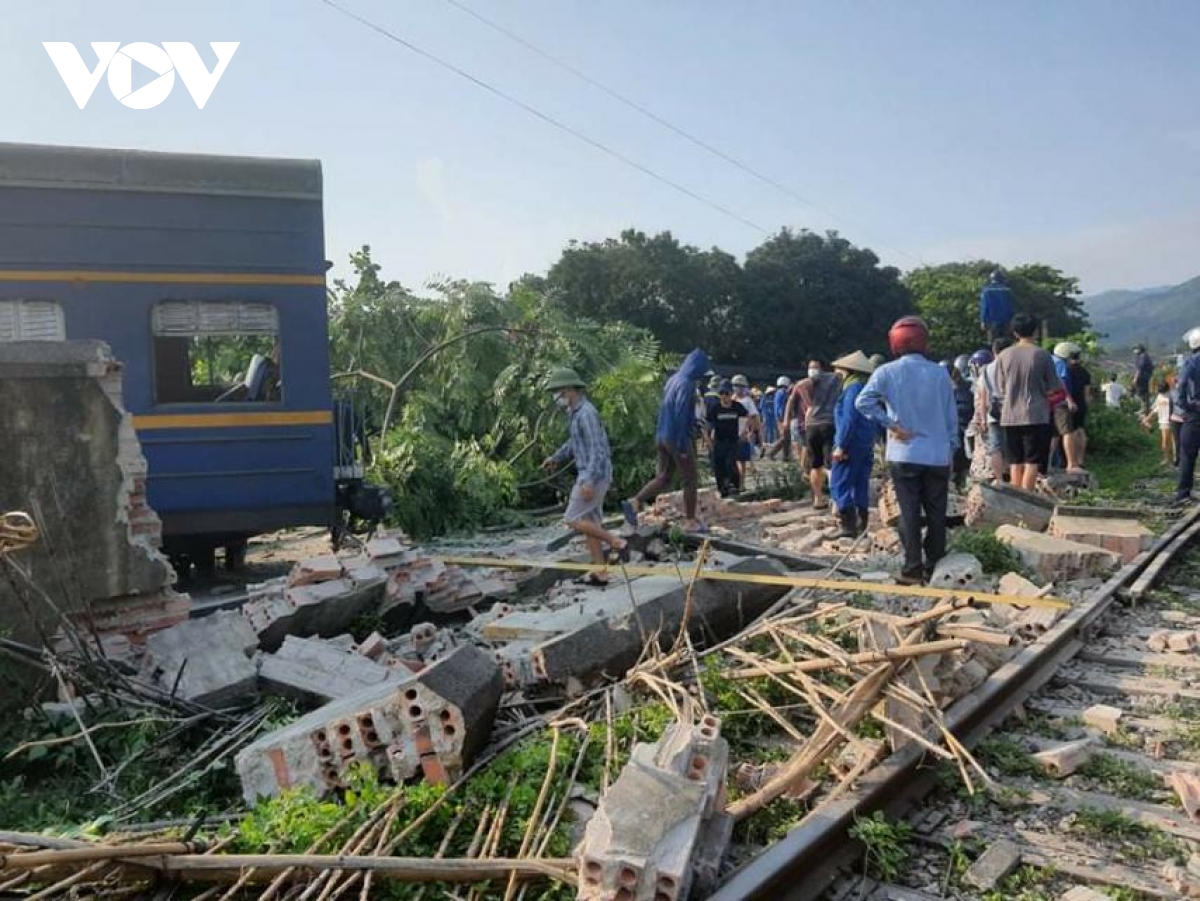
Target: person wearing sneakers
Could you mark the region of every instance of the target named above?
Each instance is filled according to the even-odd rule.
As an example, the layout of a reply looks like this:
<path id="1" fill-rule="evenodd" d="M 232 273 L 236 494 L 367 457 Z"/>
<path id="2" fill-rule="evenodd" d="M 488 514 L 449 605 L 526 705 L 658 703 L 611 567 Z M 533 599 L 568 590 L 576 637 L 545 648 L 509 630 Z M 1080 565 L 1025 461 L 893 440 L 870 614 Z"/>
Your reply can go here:
<path id="1" fill-rule="evenodd" d="M 857 410 L 855 403 L 875 367 L 862 351 L 856 351 L 833 362 L 835 371 L 843 376 L 842 394 L 835 408 L 835 432 L 830 479 L 830 494 L 838 511 L 840 530 L 837 537 L 856 537 L 867 530 L 869 515 L 869 492 L 877 427 Z"/>
<path id="2" fill-rule="evenodd" d="M 603 568 L 610 562 L 604 552 L 604 544 L 611 548 L 615 559 L 628 560 L 627 542 L 602 528 L 603 503 L 613 475 L 607 434 L 596 409 L 584 394 L 584 382 L 573 369 L 559 368 L 550 372 L 545 389 L 551 392 L 555 403 L 569 418 L 568 440 L 552 455 L 542 462 L 542 468 L 552 471 L 567 461 L 575 460 L 577 473 L 564 517 L 565 525 L 585 537 L 592 563 Z M 589 573 L 582 581 L 588 584 L 602 586 L 608 583 L 607 571 L 603 569 Z"/>
<path id="3" fill-rule="evenodd" d="M 958 441 L 958 414 L 950 378 L 940 366 L 928 359 L 929 329 L 921 318 L 907 315 L 896 322 L 889 332 L 889 345 L 896 360 L 875 370 L 854 404 L 860 413 L 888 430 L 886 457 L 901 513 L 900 531 L 905 560 L 899 580 L 901 584 L 919 584 L 928 578 L 936 564 L 946 554 L 946 518 L 951 464 Z M 922 542 L 922 515 L 928 528 Z"/>
<path id="4" fill-rule="evenodd" d="M 749 381 L 745 375 L 737 374 L 731 380 L 736 400 L 747 412 L 738 422 L 739 440 L 737 459 L 740 485 L 745 486 L 749 466 L 753 464 L 755 440 L 761 436 L 761 423 L 758 405 L 752 395 Z"/>

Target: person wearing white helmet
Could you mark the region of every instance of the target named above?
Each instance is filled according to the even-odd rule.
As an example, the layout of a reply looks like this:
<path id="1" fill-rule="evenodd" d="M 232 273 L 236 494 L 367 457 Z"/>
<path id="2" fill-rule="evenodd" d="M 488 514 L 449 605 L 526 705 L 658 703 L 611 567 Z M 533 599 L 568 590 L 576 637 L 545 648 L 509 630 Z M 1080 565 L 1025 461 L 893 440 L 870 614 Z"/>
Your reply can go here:
<path id="1" fill-rule="evenodd" d="M 736 399 L 746 411 L 747 415 L 739 419 L 738 426 L 739 437 L 738 460 L 738 468 L 741 486 L 746 486 L 747 465 L 753 458 L 755 437 L 761 442 L 761 421 L 758 406 L 751 394 L 749 381 L 744 374 L 737 374 L 731 379 Z"/>
<path id="2" fill-rule="evenodd" d="M 1197 457 L 1200 452 L 1200 326 L 1190 330 L 1184 337 L 1190 353 L 1179 376 L 1177 406 L 1182 421 L 1179 443 L 1179 480 L 1174 502 L 1180 505 L 1189 502 L 1192 498 Z"/>

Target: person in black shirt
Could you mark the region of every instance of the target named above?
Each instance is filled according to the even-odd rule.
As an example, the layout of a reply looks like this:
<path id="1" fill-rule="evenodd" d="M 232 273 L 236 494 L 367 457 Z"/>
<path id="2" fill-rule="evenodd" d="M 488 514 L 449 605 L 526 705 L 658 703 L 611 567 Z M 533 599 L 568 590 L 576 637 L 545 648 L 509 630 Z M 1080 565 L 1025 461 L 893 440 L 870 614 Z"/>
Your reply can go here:
<path id="1" fill-rule="evenodd" d="M 1081 351 L 1076 346 L 1068 358 L 1069 384 L 1069 392 L 1075 404 L 1075 409 L 1072 414 L 1072 423 L 1073 431 L 1063 440 L 1069 443 L 1070 457 L 1077 471 L 1085 469 L 1085 458 L 1087 446 L 1086 423 L 1090 398 L 1092 377 L 1081 361 Z"/>
<path id="2" fill-rule="evenodd" d="M 738 420 L 749 415 L 745 407 L 733 399 L 733 387 L 730 380 L 723 380 L 718 387 L 718 402 L 708 408 L 708 429 L 711 441 L 714 472 L 720 496 L 725 497 L 741 489 L 737 465 L 738 460 L 739 436 Z"/>

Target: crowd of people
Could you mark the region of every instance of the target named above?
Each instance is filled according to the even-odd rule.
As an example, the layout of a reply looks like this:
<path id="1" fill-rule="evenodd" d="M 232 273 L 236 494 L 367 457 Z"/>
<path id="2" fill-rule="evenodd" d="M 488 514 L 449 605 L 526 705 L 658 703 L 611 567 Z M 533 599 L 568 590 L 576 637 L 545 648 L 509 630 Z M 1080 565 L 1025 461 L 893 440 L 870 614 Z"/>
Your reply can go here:
<path id="1" fill-rule="evenodd" d="M 903 584 L 923 584 L 946 551 L 947 507 L 951 483 L 965 484 L 972 459 L 983 459 L 990 478 L 1030 492 L 1053 467 L 1076 473 L 1085 471 L 1093 380 L 1078 345 L 1064 340 L 1048 352 L 1039 343 L 1040 323 L 1033 315 L 1016 311 L 1003 273 L 997 271 L 980 293 L 979 324 L 988 346 L 939 363 L 930 358 L 930 331 L 921 317 L 903 316 L 887 335 L 891 359 L 857 350 L 832 361 L 810 359 L 805 377 L 794 383 L 784 374 L 765 390 L 753 387 L 744 374 L 725 379 L 713 371 L 705 351 L 694 349 L 666 383 L 655 432 L 656 474 L 639 492 L 619 502 L 626 522 L 635 527 L 645 505 L 679 478 L 682 485 L 685 531 L 705 530 L 697 515 L 698 453 L 707 453 L 720 495 L 738 494 L 755 459 L 793 455 L 810 489 L 814 509 L 833 509 L 841 538 L 865 533 L 869 521 L 871 475 L 881 455 L 900 510 L 899 531 L 905 559 L 898 579 Z M 603 529 L 601 513 L 613 477 L 607 437 L 595 407 L 586 399 L 583 382 L 572 369 L 554 371 L 546 386 L 570 418 L 569 440 L 542 465 L 553 468 L 574 458 L 578 472 L 565 517 L 568 526 L 586 537 L 592 560 L 600 567 L 628 555 L 626 539 Z M 1164 460 L 1180 467 L 1175 502 L 1190 501 L 1200 440 L 1200 326 L 1184 336 L 1190 352 L 1176 376 L 1153 385 L 1154 364 L 1143 347 L 1136 348 L 1132 387 L 1144 426 L 1159 423 Z M 1114 374 L 1099 387 L 1106 405 L 1120 407 L 1127 391 Z M 592 584 L 606 584 L 607 574 L 599 570 L 586 577 Z"/>

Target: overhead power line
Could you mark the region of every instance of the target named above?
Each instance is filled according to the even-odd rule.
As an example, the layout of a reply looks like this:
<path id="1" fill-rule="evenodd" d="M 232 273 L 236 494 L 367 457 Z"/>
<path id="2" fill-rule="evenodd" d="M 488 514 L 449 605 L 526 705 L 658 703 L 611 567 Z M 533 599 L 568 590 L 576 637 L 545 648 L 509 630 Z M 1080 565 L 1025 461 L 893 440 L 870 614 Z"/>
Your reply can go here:
<path id="1" fill-rule="evenodd" d="M 560 121 L 512 94 L 487 82 L 452 63 L 416 45 L 392 31 L 332 0 L 321 0 L 325 5 L 395 43 L 451 72 L 599 151 L 695 200 L 720 213 L 764 234 L 769 233 L 768 229 L 678 182 L 671 179 L 617 150 Z"/>
<path id="2" fill-rule="evenodd" d="M 546 51 L 520 35 L 490 19 L 458 0 L 445 0 L 449 4 L 554 65 L 560 68 L 680 137 L 765 184 L 783 193 L 792 199 L 832 219 L 847 225 L 855 225 L 802 195 L 786 184 L 689 132 L 613 88 L 595 79 L 573 65 Z M 915 262 L 922 262 L 912 255 L 894 246 L 881 245 Z"/>

